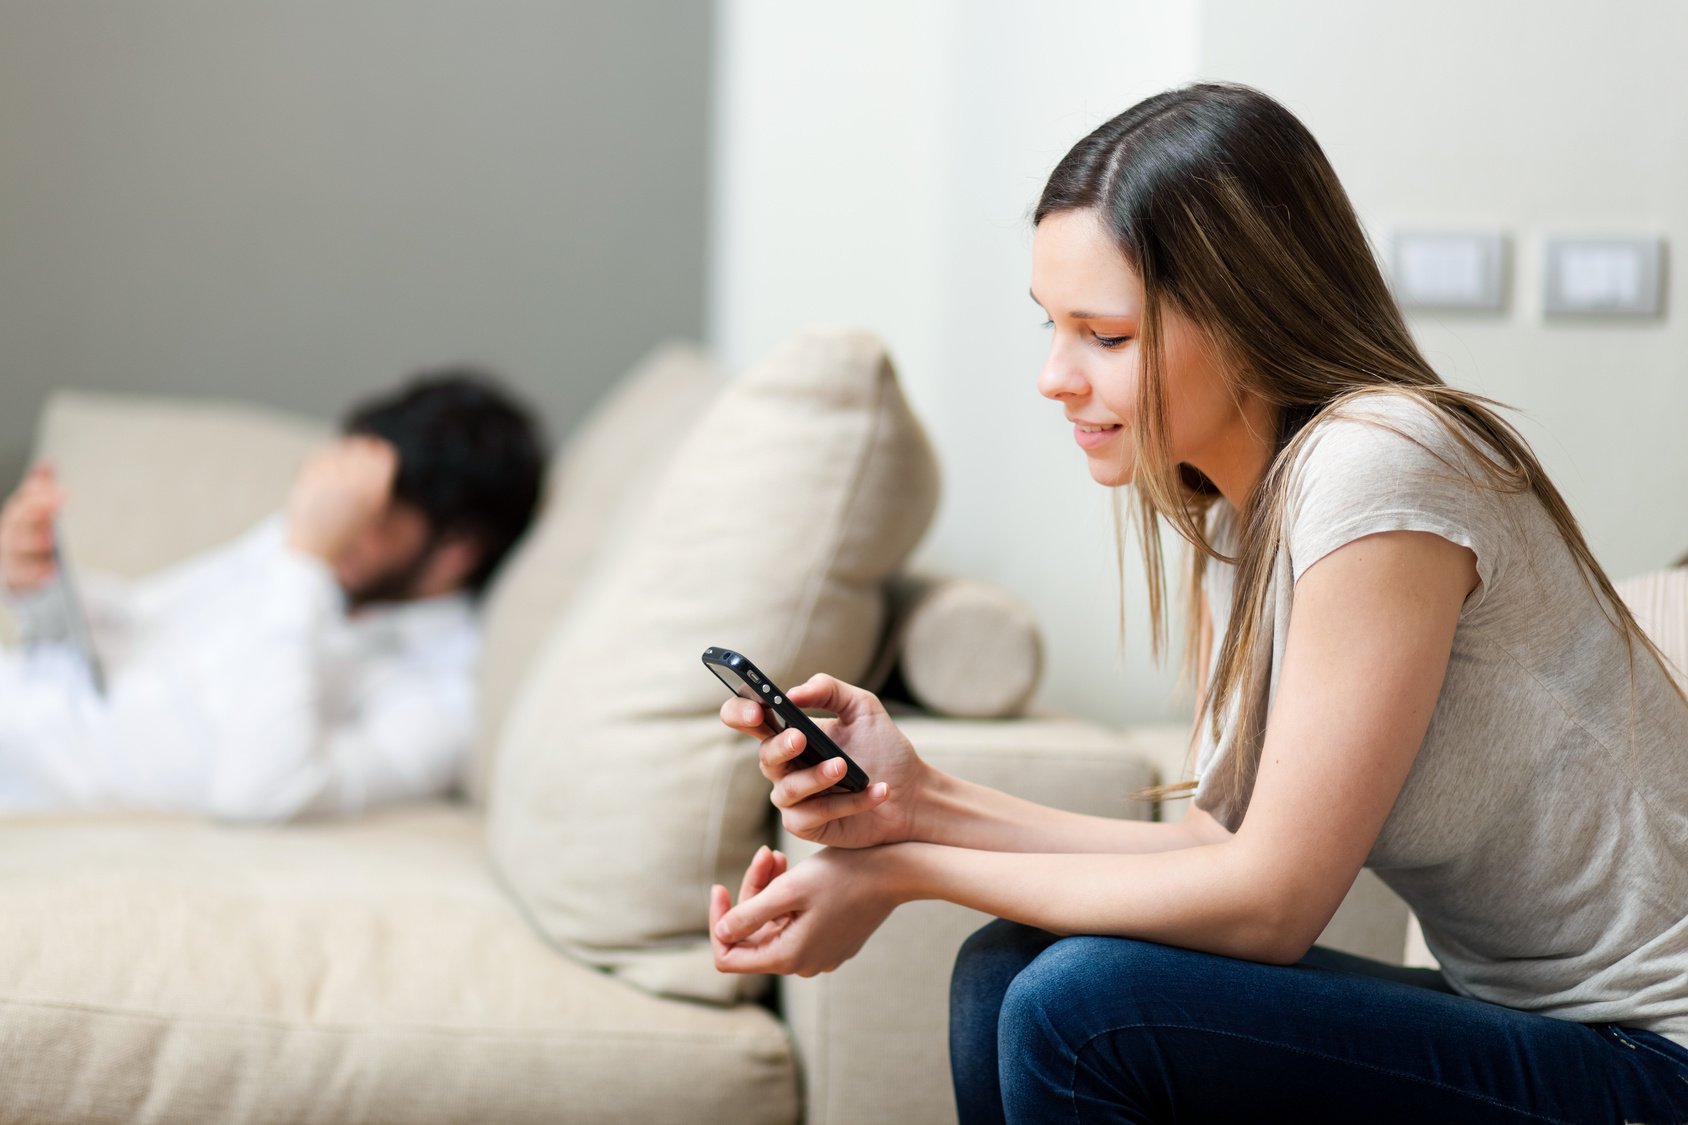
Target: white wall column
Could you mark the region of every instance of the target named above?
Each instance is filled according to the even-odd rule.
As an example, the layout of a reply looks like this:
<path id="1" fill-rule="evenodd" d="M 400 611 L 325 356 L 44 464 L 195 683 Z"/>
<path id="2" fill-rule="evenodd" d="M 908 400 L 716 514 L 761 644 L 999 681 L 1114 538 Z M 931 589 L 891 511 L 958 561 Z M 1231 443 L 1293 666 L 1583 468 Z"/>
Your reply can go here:
<path id="1" fill-rule="evenodd" d="M 750 362 L 805 323 L 849 321 L 884 336 L 938 448 L 945 474 L 943 507 L 919 561 L 933 568 L 994 578 L 1030 600 L 1045 625 L 1049 646 L 1044 704 L 1114 722 L 1180 715 L 1170 676 L 1149 667 L 1140 579 L 1129 559 L 1126 577 L 1130 637 L 1122 655 L 1117 626 L 1120 590 L 1106 492 L 1092 484 L 1058 407 L 1038 397 L 1033 382 L 1048 344 L 1029 296 L 1029 213 L 1053 164 L 1081 135 L 1142 97 L 1189 77 L 1195 59 L 1196 4 L 1068 0 L 1046 3 L 875 0 L 846 6 L 754 0 L 723 0 L 719 7 L 711 323 L 712 343 L 732 366 Z"/>

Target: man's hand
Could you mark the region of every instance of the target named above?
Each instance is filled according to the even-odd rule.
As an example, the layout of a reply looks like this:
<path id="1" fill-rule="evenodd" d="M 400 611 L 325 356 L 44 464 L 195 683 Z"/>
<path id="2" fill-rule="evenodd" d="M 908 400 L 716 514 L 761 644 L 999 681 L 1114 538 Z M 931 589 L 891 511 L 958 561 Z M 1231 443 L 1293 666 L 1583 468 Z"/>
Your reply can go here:
<path id="1" fill-rule="evenodd" d="M 54 521 L 64 502 L 65 495 L 50 466 L 43 464 L 32 468 L 20 486 L 0 508 L 0 582 L 13 594 L 24 594 L 43 586 L 54 577 Z"/>
<path id="2" fill-rule="evenodd" d="M 293 549 L 333 564 L 388 506 L 398 466 L 398 452 L 385 439 L 354 434 L 313 453 L 301 468 L 287 502 L 288 543 Z"/>

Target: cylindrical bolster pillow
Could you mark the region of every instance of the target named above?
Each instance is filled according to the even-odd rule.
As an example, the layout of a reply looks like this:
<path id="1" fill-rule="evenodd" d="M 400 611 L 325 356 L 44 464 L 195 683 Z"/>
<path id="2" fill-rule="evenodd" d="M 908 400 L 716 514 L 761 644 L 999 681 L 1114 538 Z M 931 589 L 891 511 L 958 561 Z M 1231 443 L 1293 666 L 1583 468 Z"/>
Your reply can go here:
<path id="1" fill-rule="evenodd" d="M 965 718 L 999 718 L 1021 714 L 1035 692 L 1042 674 L 1043 650 L 1041 634 L 1031 610 L 1011 593 L 987 582 L 971 579 L 904 575 L 892 585 L 893 624 L 891 638 L 897 674 L 912 701 L 934 714 Z"/>

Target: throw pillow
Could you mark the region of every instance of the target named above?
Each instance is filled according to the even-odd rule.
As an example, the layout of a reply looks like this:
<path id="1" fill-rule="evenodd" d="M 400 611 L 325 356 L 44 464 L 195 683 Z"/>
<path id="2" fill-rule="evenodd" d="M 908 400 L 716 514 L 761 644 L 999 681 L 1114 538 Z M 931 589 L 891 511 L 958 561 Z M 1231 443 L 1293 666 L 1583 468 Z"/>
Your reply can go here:
<path id="1" fill-rule="evenodd" d="M 683 434 L 722 386 L 721 372 L 699 348 L 676 342 L 659 348 L 640 362 L 579 423 L 553 461 L 540 514 L 485 595 L 483 603 L 483 649 L 478 684 L 479 730 L 463 783 L 472 802 L 483 803 L 495 753 L 508 711 L 549 632 L 573 601 L 592 569 L 606 556 L 631 513 L 647 502 L 667 462 L 654 448 L 651 436 Z"/>
<path id="2" fill-rule="evenodd" d="M 698 658 L 711 645 L 741 650 L 781 683 L 793 684 L 820 670 L 851 679 L 866 671 L 884 622 L 884 584 L 921 536 L 935 508 L 938 478 L 929 444 L 902 396 L 883 345 L 864 331 L 811 330 L 724 389 L 674 451 L 652 501 L 641 510 L 612 566 L 601 567 L 548 640 L 512 707 L 493 774 L 487 822 L 493 864 L 538 930 L 563 951 L 654 992 L 729 1003 L 749 993 L 755 983 L 715 973 L 706 934 L 708 887 L 718 881 L 734 887 L 756 847 L 770 838 L 770 807 L 752 741 L 727 730 L 717 719 L 725 691 Z M 653 457 L 667 457 L 674 433 L 660 428 L 633 437 Z"/>

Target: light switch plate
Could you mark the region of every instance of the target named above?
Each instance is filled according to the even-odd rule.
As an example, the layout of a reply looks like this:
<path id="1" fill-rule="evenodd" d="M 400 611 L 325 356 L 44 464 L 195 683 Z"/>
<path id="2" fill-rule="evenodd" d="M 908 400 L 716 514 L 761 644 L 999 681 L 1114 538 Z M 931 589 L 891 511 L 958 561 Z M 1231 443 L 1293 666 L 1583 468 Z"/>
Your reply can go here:
<path id="1" fill-rule="evenodd" d="M 1500 312 L 1505 306 L 1505 238 L 1500 232 L 1402 231 L 1395 233 L 1392 250 L 1392 271 L 1395 294 L 1402 308 Z"/>
<path id="2" fill-rule="evenodd" d="M 1574 237 L 1556 236 L 1547 238 L 1545 250 L 1544 314 L 1551 316 L 1658 316 L 1662 311 L 1663 240 L 1655 237 Z"/>

